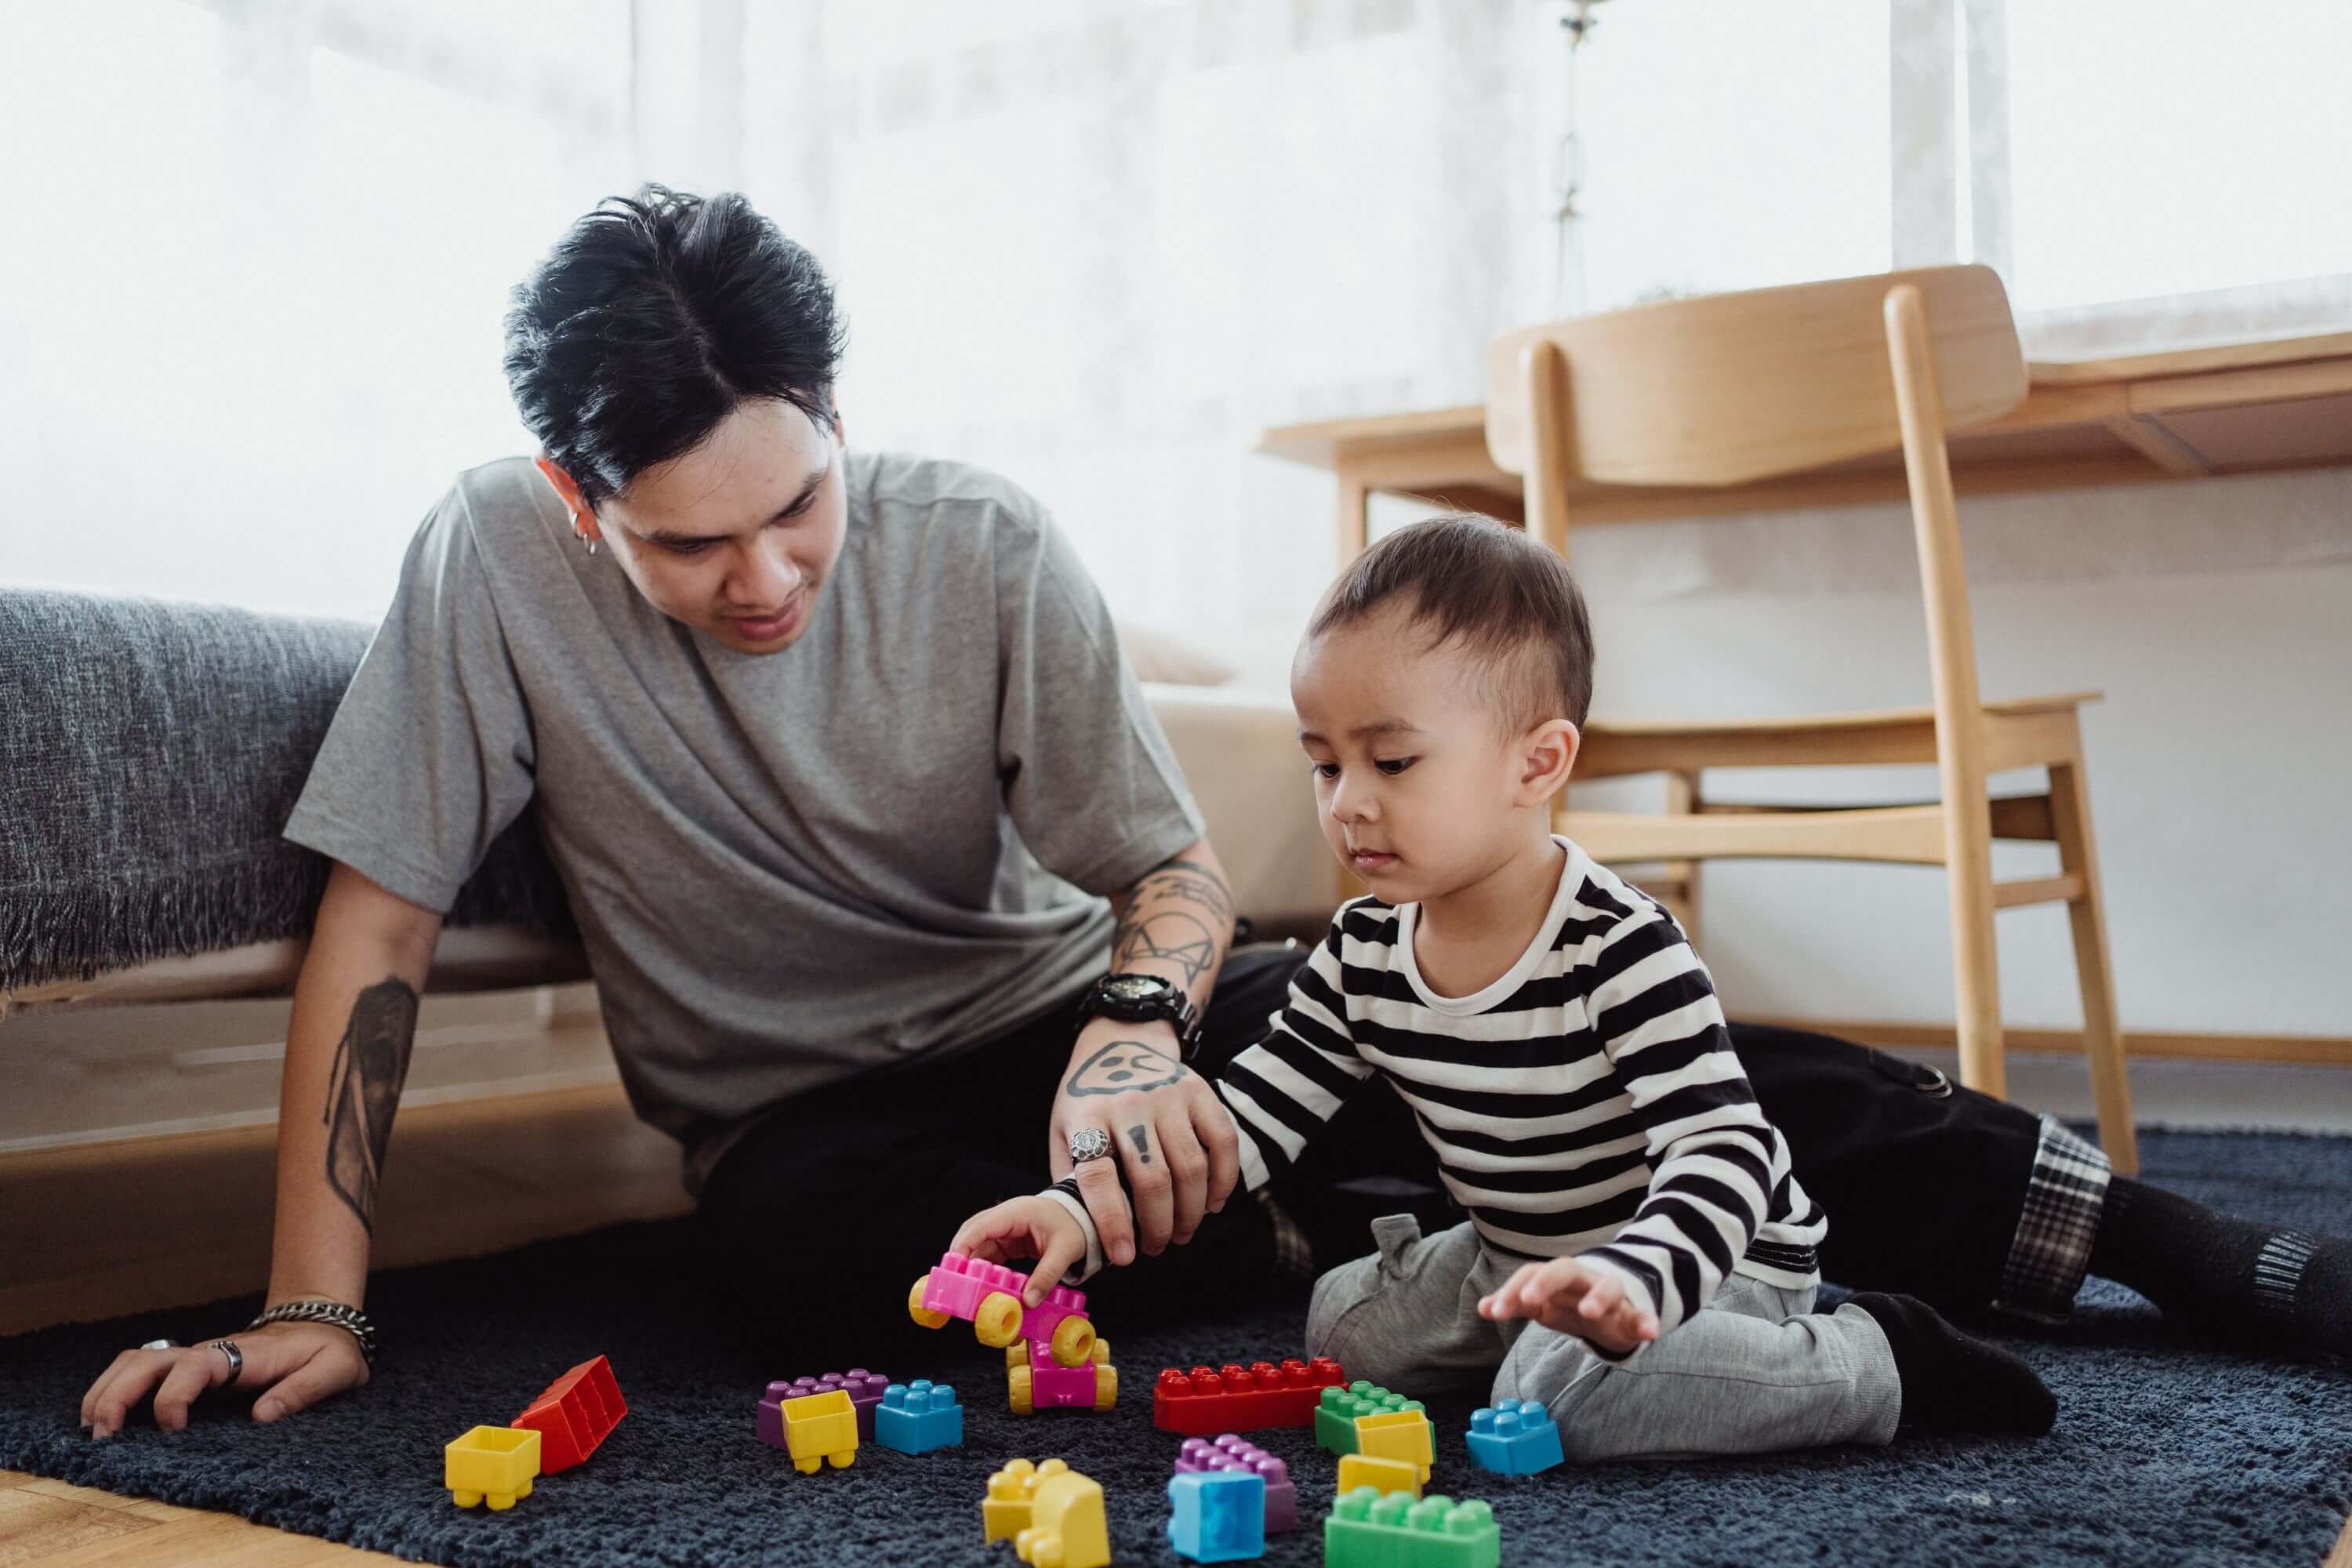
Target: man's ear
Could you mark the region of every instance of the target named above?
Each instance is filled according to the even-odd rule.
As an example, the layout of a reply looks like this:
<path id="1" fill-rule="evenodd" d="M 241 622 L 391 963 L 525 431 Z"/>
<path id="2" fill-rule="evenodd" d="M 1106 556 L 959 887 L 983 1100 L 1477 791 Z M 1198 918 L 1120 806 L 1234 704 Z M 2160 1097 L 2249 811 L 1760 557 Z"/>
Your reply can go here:
<path id="1" fill-rule="evenodd" d="M 1552 798 L 1569 781 L 1580 744 L 1580 734 L 1577 727 L 1564 719 L 1546 721 L 1526 733 L 1518 748 L 1522 760 L 1522 776 L 1517 795 L 1517 804 L 1529 807 Z"/>
<path id="2" fill-rule="evenodd" d="M 557 490 L 571 515 L 575 534 L 589 541 L 601 541 L 601 532 L 593 510 L 583 500 L 575 480 L 543 452 L 534 458 L 534 464 Z"/>

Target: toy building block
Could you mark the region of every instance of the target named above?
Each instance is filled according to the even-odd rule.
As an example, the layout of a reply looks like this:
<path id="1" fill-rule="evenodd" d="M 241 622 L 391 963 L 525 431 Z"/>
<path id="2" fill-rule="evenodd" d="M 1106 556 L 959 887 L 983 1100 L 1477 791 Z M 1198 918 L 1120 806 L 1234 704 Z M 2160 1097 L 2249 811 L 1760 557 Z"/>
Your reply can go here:
<path id="1" fill-rule="evenodd" d="M 919 1379 L 911 1384 L 889 1384 L 874 1415 L 875 1439 L 883 1446 L 908 1455 L 919 1455 L 947 1447 L 961 1445 L 963 1435 L 963 1413 L 952 1386 Z"/>
<path id="2" fill-rule="evenodd" d="M 1564 1462 L 1560 1434 L 1545 1405 L 1537 1401 L 1505 1399 L 1493 1407 L 1475 1410 L 1466 1441 L 1473 1460 L 1484 1469 L 1505 1475 L 1530 1475 L 1548 1469 Z"/>
<path id="3" fill-rule="evenodd" d="M 1002 1349 L 1025 1337 L 1034 1348 L 1036 1360 L 1070 1367 L 1086 1364 L 1091 1354 L 1096 1332 L 1085 1314 L 1085 1293 L 1055 1286 L 1037 1307 L 1024 1310 L 1022 1298 L 1026 1282 L 1023 1275 L 1000 1264 L 949 1253 L 910 1289 L 908 1304 L 911 1319 L 924 1327 L 940 1328 L 951 1317 L 971 1321 L 980 1342 Z"/>
<path id="4" fill-rule="evenodd" d="M 1488 1504 L 1476 1499 L 1457 1502 L 1439 1493 L 1416 1500 L 1403 1492 L 1381 1493 L 1367 1486 L 1337 1497 L 1325 1526 L 1326 1568 L 1499 1568 L 1499 1532 Z"/>
<path id="5" fill-rule="evenodd" d="M 569 1370 L 547 1388 L 510 1424 L 514 1427 L 540 1431 L 542 1438 L 541 1474 L 553 1475 L 581 1463 L 592 1455 L 627 1411 L 606 1356 L 601 1354 Z"/>
<path id="6" fill-rule="evenodd" d="M 1014 1537 L 1030 1527 L 1035 1490 L 1041 1483 L 1068 1469 L 1066 1461 L 1053 1458 L 1035 1465 L 1024 1458 L 1015 1458 L 990 1476 L 982 1505 L 984 1543 Z"/>
<path id="7" fill-rule="evenodd" d="M 1160 1429 L 1192 1436 L 1308 1425 L 1316 1420 L 1317 1402 L 1323 1389 L 1347 1384 L 1339 1363 L 1326 1357 L 1307 1362 L 1292 1358 L 1276 1365 L 1260 1360 L 1245 1368 L 1231 1363 L 1221 1367 L 1164 1368 L 1154 1387 L 1154 1425 Z"/>
<path id="8" fill-rule="evenodd" d="M 1265 1498 L 1263 1479 L 1253 1473 L 1236 1469 L 1177 1474 L 1168 1482 L 1171 1513 L 1166 1532 L 1176 1553 L 1197 1563 L 1213 1563 L 1262 1557 L 1265 1547 Z"/>
<path id="9" fill-rule="evenodd" d="M 1115 1406 L 1118 1384 L 1117 1369 L 1109 1362 L 1108 1342 L 1097 1338 L 1090 1342 L 1087 1363 L 1069 1368 L 1052 1363 L 1047 1347 L 1036 1342 L 1022 1342 L 1007 1347 L 1008 1400 L 1014 1414 L 1029 1415 L 1044 1409 L 1076 1408 L 1108 1411 Z"/>
<path id="10" fill-rule="evenodd" d="M 763 1400 L 762 1437 L 782 1446 L 781 1429 L 775 1437 L 766 1438 L 767 1420 L 763 1408 L 770 1402 L 841 1389 L 848 1394 L 856 1415 L 860 1440 L 874 1439 L 874 1409 L 880 1404 L 889 1382 L 887 1376 L 855 1367 L 845 1373 L 835 1373 L 795 1378 L 789 1385 L 771 1384 L 768 1400 Z M 785 1391 L 781 1396 L 774 1392 L 781 1387 Z"/>
<path id="11" fill-rule="evenodd" d="M 1198 1437 L 1186 1437 L 1174 1462 L 1177 1474 L 1229 1472 L 1258 1475 L 1265 1484 L 1265 1533 L 1273 1534 L 1295 1529 L 1297 1521 L 1296 1488 L 1288 1475 L 1286 1461 L 1234 1435 L 1225 1434 L 1212 1441 Z"/>
<path id="12" fill-rule="evenodd" d="M 859 1441 L 855 1409 L 846 1390 L 837 1389 L 795 1396 L 788 1389 L 778 1404 L 786 1447 L 795 1468 L 803 1474 L 814 1473 L 824 1464 L 844 1468 L 853 1464 Z"/>
<path id="13" fill-rule="evenodd" d="M 1018 1560 L 1035 1568 L 1107 1568 L 1110 1561 L 1103 1489 L 1092 1479 L 1067 1468 L 1037 1480 L 1032 1503 L 1032 1523 L 1013 1537 Z"/>
<path id="14" fill-rule="evenodd" d="M 486 1501 L 491 1510 L 504 1510 L 531 1492 L 533 1480 L 541 1472 L 543 1439 L 539 1430 L 479 1425 L 445 1446 L 445 1483 L 456 1506 L 468 1509 Z"/>
<path id="15" fill-rule="evenodd" d="M 1313 1418 L 1318 1446 L 1338 1456 L 1362 1451 L 1355 1426 L 1359 1417 L 1407 1409 L 1423 1410 L 1420 1403 L 1360 1380 L 1344 1388 L 1326 1388 L 1320 1393 Z"/>
<path id="16" fill-rule="evenodd" d="M 1422 1494 L 1422 1473 L 1419 1466 L 1408 1460 L 1383 1458 L 1358 1453 L 1340 1457 L 1338 1470 L 1338 1489 L 1343 1494 L 1367 1486 L 1379 1492 L 1404 1492 L 1418 1500 Z"/>
<path id="17" fill-rule="evenodd" d="M 1428 1483 L 1433 1464 L 1434 1424 L 1418 1404 L 1410 1402 L 1402 1409 L 1357 1417 L 1358 1454 L 1397 1460 L 1416 1465 L 1422 1483 Z"/>

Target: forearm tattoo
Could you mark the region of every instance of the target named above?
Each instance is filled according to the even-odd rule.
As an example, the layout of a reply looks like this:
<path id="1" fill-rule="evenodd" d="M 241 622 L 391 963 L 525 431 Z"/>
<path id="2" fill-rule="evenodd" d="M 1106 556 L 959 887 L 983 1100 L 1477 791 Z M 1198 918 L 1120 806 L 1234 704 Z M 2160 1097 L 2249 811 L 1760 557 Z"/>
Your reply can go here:
<path id="1" fill-rule="evenodd" d="M 1188 1070 L 1175 1057 L 1139 1039 L 1119 1039 L 1109 1042 L 1091 1053 L 1070 1075 L 1064 1088 L 1070 1096 L 1105 1095 L 1150 1090 L 1168 1086 L 1185 1077 Z"/>
<path id="2" fill-rule="evenodd" d="M 1223 878 L 1206 865 L 1179 858 L 1164 863 L 1139 879 L 1125 903 L 1114 940 L 1113 971 L 1128 970 L 1155 961 L 1173 966 L 1188 989 L 1219 963 L 1233 930 L 1233 901 Z"/>
<path id="3" fill-rule="evenodd" d="M 324 1121 L 330 1127 L 325 1172 L 330 1184 L 372 1235 L 377 1191 L 393 1121 L 413 1051 L 419 1004 L 416 991 L 394 975 L 361 992 L 333 1059 Z"/>

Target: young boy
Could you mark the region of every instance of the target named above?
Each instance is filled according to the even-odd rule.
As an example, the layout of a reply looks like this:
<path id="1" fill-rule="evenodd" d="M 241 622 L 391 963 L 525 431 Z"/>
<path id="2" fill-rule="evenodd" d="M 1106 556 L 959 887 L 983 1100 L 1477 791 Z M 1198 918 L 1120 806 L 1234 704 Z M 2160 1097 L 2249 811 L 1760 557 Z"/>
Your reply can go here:
<path id="1" fill-rule="evenodd" d="M 2052 1426 L 2055 1403 L 2030 1368 L 1906 1297 L 1865 1293 L 1832 1313 L 1813 1312 L 1826 1218 L 1791 1177 L 1789 1151 L 1744 1079 L 1705 967 L 1660 905 L 1549 830 L 1552 802 L 1570 775 L 1592 687 L 1591 628 L 1579 591 L 1559 558 L 1512 530 L 1467 517 L 1435 520 L 1396 532 L 1362 556 L 1326 595 L 1294 660 L 1291 687 L 1326 837 L 1372 892 L 1344 906 L 1264 1040 L 1237 1056 L 1215 1083 L 1239 1130 L 1244 1181 L 1255 1192 L 1296 1158 L 1348 1097 L 1378 1077 L 1406 1100 L 1468 1221 L 1426 1238 L 1408 1215 L 1375 1222 L 1376 1252 L 1321 1276 L 1310 1305 L 1307 1346 L 1361 1377 L 1412 1392 L 1469 1383 L 1549 1406 L 1571 1457 L 1582 1461 L 1888 1441 L 1899 1426 L 2041 1434 Z M 1038 1257 L 1037 1281 L 1103 1262 L 1087 1212 L 1069 1182 L 973 1216 L 952 1246 L 987 1258 Z"/>

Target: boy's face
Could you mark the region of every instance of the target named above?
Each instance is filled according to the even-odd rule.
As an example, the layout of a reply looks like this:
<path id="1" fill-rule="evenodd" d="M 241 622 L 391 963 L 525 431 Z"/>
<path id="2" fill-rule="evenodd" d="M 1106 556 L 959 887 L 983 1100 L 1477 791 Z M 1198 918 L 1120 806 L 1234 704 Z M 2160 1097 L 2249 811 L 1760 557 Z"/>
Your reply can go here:
<path id="1" fill-rule="evenodd" d="M 1320 825 L 1336 855 L 1382 900 L 1392 904 L 1443 896 L 1486 878 L 1549 826 L 1545 806 L 1572 765 L 1577 731 L 1562 719 L 1517 733 L 1496 712 L 1494 674 L 1452 646 L 1431 649 L 1427 627 L 1412 625 L 1407 608 L 1385 606 L 1365 619 L 1307 640 L 1295 657 L 1290 686 L 1303 748 L 1311 763 Z"/>
<path id="2" fill-rule="evenodd" d="M 846 500 L 839 426 L 821 424 L 782 399 L 741 402 L 698 447 L 645 472 L 592 514 L 566 477 L 543 457 L 539 463 L 574 513 L 574 525 L 598 537 L 644 597 L 663 613 L 742 653 L 771 654 L 791 647 L 806 630 L 845 541 Z"/>

